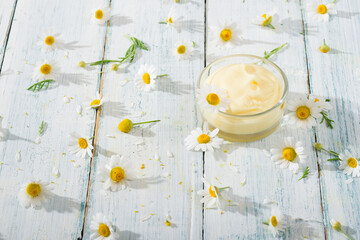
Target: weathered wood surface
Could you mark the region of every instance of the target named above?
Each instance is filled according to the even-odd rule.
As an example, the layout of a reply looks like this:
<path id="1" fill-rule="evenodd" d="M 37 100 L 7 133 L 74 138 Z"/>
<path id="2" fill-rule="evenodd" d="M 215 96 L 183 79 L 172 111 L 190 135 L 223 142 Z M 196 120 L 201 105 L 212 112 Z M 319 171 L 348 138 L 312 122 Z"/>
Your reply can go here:
<path id="1" fill-rule="evenodd" d="M 95 213 L 100 212 L 109 217 L 116 226 L 122 239 L 273 239 L 262 223 L 270 213 L 270 208 L 262 203 L 266 197 L 276 201 L 291 224 L 282 239 L 339 239 L 343 237 L 331 228 L 330 218 L 339 219 L 354 239 L 360 238 L 359 180 L 346 184 L 347 177 L 338 169 L 338 163 L 327 163 L 327 154 L 314 152 L 312 145 L 316 140 L 327 147 L 340 152 L 350 145 L 354 146 L 354 154 L 358 154 L 359 112 L 359 81 L 356 72 L 360 67 L 358 42 L 360 18 L 360 3 L 354 0 L 342 0 L 337 3 L 338 14 L 327 23 L 315 23 L 309 20 L 304 0 L 248 1 L 184 0 L 178 5 L 169 0 L 91 1 L 2 0 L 0 8 L 0 40 L 2 49 L 0 53 L 0 104 L 1 126 L 8 136 L 7 141 L 0 141 L 0 216 L 0 239 L 75 239 L 82 236 L 89 240 L 91 219 Z M 320 124 L 315 129 L 304 130 L 283 126 L 267 138 L 256 142 L 228 145 L 215 154 L 188 152 L 182 141 L 195 126 L 201 126 L 201 119 L 195 109 L 195 91 L 198 77 L 204 66 L 219 57 L 236 53 L 247 53 L 262 56 L 264 51 L 272 49 L 286 42 L 290 45 L 272 59 L 287 75 L 290 85 L 289 97 L 310 93 L 331 99 L 334 108 L 329 115 L 336 121 L 333 131 Z M 96 175 L 98 168 L 114 154 L 119 154 L 133 161 L 139 170 L 144 162 L 147 177 L 131 184 L 128 189 L 117 192 L 105 192 Z M 309 156 L 306 164 L 311 170 L 311 174 L 306 180 L 298 181 L 299 175 L 277 168 L 262 151 L 271 149 L 286 136 L 292 136 L 303 142 Z M 209 178 L 217 178 L 222 186 L 232 186 L 233 200 L 240 203 L 240 207 L 232 207 L 221 214 L 215 210 L 203 210 L 196 192 L 202 188 L 201 178 L 204 174 Z M 34 176 L 53 183 L 56 196 L 42 210 L 24 209 L 19 205 L 17 195 L 22 183 Z M 60 63 L 62 73 L 55 87 L 40 93 L 32 93 L 25 90 L 30 84 L 34 64 L 43 59 L 55 59 Z M 75 64 L 81 60 L 112 59 L 123 56 L 130 43 L 126 34 L 137 37 L 146 43 L 150 51 L 142 51 L 134 63 L 121 66 L 118 72 L 110 71 L 110 66 L 79 69 Z M 214 49 L 210 44 L 209 29 L 221 19 L 236 22 L 244 39 L 236 48 L 229 50 Z M 95 134 L 96 152 L 94 159 L 88 158 L 77 168 L 70 162 L 77 159 L 68 152 L 68 135 L 73 130 L 89 138 Z M 158 90 L 148 93 L 139 91 L 135 85 L 135 77 L 140 65 L 146 63 L 154 65 L 160 74 L 170 74 L 158 80 Z M 60 33 L 67 47 L 50 53 L 43 53 L 36 45 L 38 35 L 48 28 Z M 196 42 L 196 55 L 189 60 L 179 61 L 173 55 L 173 48 L 179 38 Z M 76 113 L 76 106 L 98 92 L 110 100 L 98 111 L 84 111 L 81 116 Z M 90 20 L 91 8 L 109 3 L 112 17 L 108 26 L 91 25 Z M 250 23 L 253 17 L 278 8 L 279 19 L 275 30 L 261 28 Z M 122 134 L 116 129 L 119 122 L 126 117 L 135 121 L 161 119 L 159 123 L 136 127 L 131 134 Z M 180 31 L 157 23 L 164 20 L 172 6 L 181 18 L 182 26 Z M 42 120 L 48 125 L 40 144 L 34 144 Z M 318 49 L 324 37 L 333 49 L 329 54 L 321 54 Z M 169 228 L 163 223 L 169 215 L 174 226 Z M 16 163 L 14 154 L 21 149 L 22 160 Z M 56 178 L 52 172 L 53 166 L 59 169 L 60 177 Z M 67 105 L 63 101 L 64 96 L 73 97 Z M 230 170 L 230 162 L 240 173 Z M 167 152 L 173 152 L 173 158 L 167 156 Z M 245 177 L 247 182 L 242 186 L 241 182 Z"/>

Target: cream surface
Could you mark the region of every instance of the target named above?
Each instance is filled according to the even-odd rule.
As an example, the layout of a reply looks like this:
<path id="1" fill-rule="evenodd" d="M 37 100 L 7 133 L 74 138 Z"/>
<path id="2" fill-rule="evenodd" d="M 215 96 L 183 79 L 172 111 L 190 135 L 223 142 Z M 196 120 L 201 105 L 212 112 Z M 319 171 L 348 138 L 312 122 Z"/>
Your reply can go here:
<path id="1" fill-rule="evenodd" d="M 272 72 L 261 66 L 253 64 L 231 64 L 233 65 L 228 65 L 221 68 L 207 78 L 205 83 L 217 85 L 219 88 L 226 89 L 231 99 L 231 103 L 227 112 L 231 114 L 242 115 L 249 115 L 262 112 L 272 107 L 280 100 L 283 93 L 282 85 L 280 81 Z"/>

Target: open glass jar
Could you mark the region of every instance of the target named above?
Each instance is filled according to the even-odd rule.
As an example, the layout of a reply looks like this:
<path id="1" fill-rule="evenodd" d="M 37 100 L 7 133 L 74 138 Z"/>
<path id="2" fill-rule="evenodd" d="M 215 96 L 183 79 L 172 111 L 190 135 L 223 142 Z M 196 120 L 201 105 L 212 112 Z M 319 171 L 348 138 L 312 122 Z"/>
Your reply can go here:
<path id="1" fill-rule="evenodd" d="M 254 141 L 265 137 L 272 133 L 279 126 L 284 113 L 284 107 L 285 101 L 288 91 L 288 83 L 287 78 L 282 70 L 274 63 L 266 59 L 257 56 L 240 54 L 238 55 L 233 55 L 221 58 L 208 65 L 201 73 L 198 83 L 198 89 L 204 87 L 207 83 L 207 79 L 213 74 L 224 67 L 229 65 L 240 64 L 251 64 L 258 65 L 264 68 L 268 71 L 280 81 L 281 90 L 281 94 L 280 98 L 274 105 L 263 111 L 252 114 L 235 114 L 220 111 L 216 113 L 205 109 L 198 105 L 203 119 L 204 121 L 208 122 L 210 130 L 217 128 L 220 130 L 218 136 L 223 138 L 228 141 L 243 142 Z"/>

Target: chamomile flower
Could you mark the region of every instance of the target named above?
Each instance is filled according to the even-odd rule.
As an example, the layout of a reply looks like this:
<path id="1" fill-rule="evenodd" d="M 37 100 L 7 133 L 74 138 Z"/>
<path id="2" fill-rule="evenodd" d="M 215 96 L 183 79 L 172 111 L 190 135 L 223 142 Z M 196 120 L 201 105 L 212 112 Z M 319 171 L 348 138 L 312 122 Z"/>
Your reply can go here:
<path id="1" fill-rule="evenodd" d="M 118 234 L 116 233 L 114 228 L 112 224 L 103 214 L 99 213 L 97 213 L 97 214 L 93 216 L 90 226 L 91 232 L 90 239 L 93 240 L 113 240 L 118 239 Z"/>
<path id="2" fill-rule="evenodd" d="M 177 42 L 174 48 L 174 55 L 178 57 L 179 60 L 185 60 L 190 58 L 191 57 L 194 50 L 194 43 L 190 41 L 186 40 L 181 40 Z"/>
<path id="3" fill-rule="evenodd" d="M 204 110 L 211 111 L 216 113 L 219 111 L 225 112 L 229 109 L 229 105 L 231 100 L 228 95 L 227 91 L 219 88 L 215 85 L 205 84 L 202 88 L 197 90 L 197 102 L 202 109 Z"/>
<path id="4" fill-rule="evenodd" d="M 216 136 L 219 131 L 218 127 L 212 131 L 209 130 L 207 122 L 204 122 L 203 127 L 203 129 L 199 128 L 194 129 L 196 130 L 191 131 L 190 135 L 186 137 L 184 141 L 186 146 L 188 150 L 203 151 L 214 151 L 214 147 L 216 149 L 220 148 L 220 145 L 223 144 L 224 140 L 223 139 Z"/>
<path id="5" fill-rule="evenodd" d="M 86 156 L 86 154 L 91 157 L 94 155 L 92 154 L 93 146 L 88 141 L 88 140 L 73 132 L 69 135 L 70 139 L 69 143 L 70 151 L 72 154 L 76 154 L 77 157 L 81 158 L 85 158 Z"/>
<path id="6" fill-rule="evenodd" d="M 202 203 L 204 203 L 205 207 L 210 209 L 213 208 L 217 208 L 221 210 L 221 204 L 220 200 L 219 191 L 217 187 L 213 185 L 207 180 L 204 178 L 202 178 L 202 180 L 204 184 L 204 189 L 197 192 L 197 194 L 203 197 L 200 201 Z"/>
<path id="7" fill-rule="evenodd" d="M 265 27 L 268 27 L 274 29 L 276 28 L 272 25 L 273 18 L 276 14 L 276 11 L 271 11 L 273 12 L 264 13 L 260 16 L 255 16 L 257 17 L 253 20 L 253 24 Z"/>
<path id="8" fill-rule="evenodd" d="M 335 8 L 335 4 L 334 3 L 330 3 L 326 4 L 321 0 L 311 0 L 313 1 L 309 1 L 307 5 L 309 15 L 311 19 L 320 22 L 328 22 L 329 20 L 330 15 L 334 15 L 338 13 L 337 12 L 334 8 Z"/>
<path id="9" fill-rule="evenodd" d="M 21 188 L 18 194 L 19 201 L 22 206 L 26 208 L 27 208 L 31 206 L 34 208 L 39 207 L 43 204 L 51 197 L 52 193 L 51 192 L 52 188 L 48 183 L 38 180 L 33 180 L 26 182 Z"/>
<path id="10" fill-rule="evenodd" d="M 93 9 L 91 18 L 93 23 L 98 23 L 96 24 L 102 25 L 108 21 L 110 19 L 111 15 L 111 10 L 110 8 L 106 6 L 101 6 L 103 7 Z"/>
<path id="11" fill-rule="evenodd" d="M 175 27 L 175 28 L 179 27 L 178 24 L 179 24 L 177 15 L 174 9 L 175 8 L 171 8 L 164 22 L 160 22 L 162 23 L 166 23 L 167 27 Z"/>
<path id="12" fill-rule="evenodd" d="M 306 97 L 301 97 L 297 99 L 292 99 L 288 101 L 287 107 L 289 111 L 289 112 L 285 117 L 285 118 L 288 122 L 290 125 L 294 125 L 297 127 L 306 128 L 311 128 L 311 127 L 316 125 L 316 118 L 320 118 L 322 115 L 320 114 L 321 110 L 318 103 L 311 99 L 307 99 Z"/>
<path id="13" fill-rule="evenodd" d="M 347 175 L 354 177 L 360 177 L 360 170 L 359 163 L 357 159 L 351 155 L 349 151 L 345 151 L 345 154 L 339 154 L 339 158 L 341 159 L 341 164 L 339 167 L 339 169 L 343 170 L 343 172 Z"/>
<path id="14" fill-rule="evenodd" d="M 141 65 L 137 74 L 136 79 L 136 86 L 140 89 L 148 92 L 156 89 L 156 83 L 157 71 L 155 67 L 151 65 L 145 64 L 143 65 Z"/>
<path id="15" fill-rule="evenodd" d="M 237 28 L 236 23 L 232 23 L 224 21 L 225 22 L 219 22 L 218 25 L 210 27 L 210 39 L 212 39 L 212 43 L 217 46 L 222 47 L 233 47 L 238 44 L 241 39 L 242 39 L 240 30 L 238 29 Z"/>
<path id="16" fill-rule="evenodd" d="M 56 62 L 54 61 L 48 61 L 46 60 L 37 64 L 36 65 L 33 74 L 33 79 L 36 81 L 41 81 L 50 79 L 55 80 L 57 77 L 59 73 L 59 67 L 58 67 Z"/>
<path id="17" fill-rule="evenodd" d="M 41 47 L 43 52 L 47 52 L 55 50 L 57 48 L 61 48 L 63 43 L 61 39 L 59 39 L 60 34 L 55 33 L 51 30 L 47 30 L 41 35 L 38 42 L 37 41 L 37 45 Z"/>
<path id="18" fill-rule="evenodd" d="M 280 211 L 278 207 L 274 206 L 271 210 L 271 215 L 268 220 L 268 228 L 275 238 L 280 232 L 284 232 L 286 227 L 286 224 L 284 216 Z"/>
<path id="19" fill-rule="evenodd" d="M 279 144 L 279 147 L 276 148 L 272 148 L 270 151 L 272 155 L 271 160 L 275 162 L 275 164 L 281 166 L 279 167 L 283 169 L 285 168 L 289 168 L 293 173 L 297 173 L 299 168 L 299 164 L 305 162 L 307 158 L 307 156 L 305 153 L 304 147 L 300 141 L 296 142 L 294 138 L 292 137 L 289 137 L 285 138 L 283 143 Z"/>
<path id="20" fill-rule="evenodd" d="M 122 156 L 117 155 L 113 155 L 110 159 L 111 160 L 100 168 L 97 174 L 99 179 L 104 183 L 105 190 L 117 191 L 125 189 L 128 185 L 128 181 L 136 178 L 136 172 L 130 161 Z"/>
<path id="21" fill-rule="evenodd" d="M 86 102 L 86 108 L 89 109 L 96 109 L 102 106 L 107 100 L 107 98 L 103 97 L 102 98 L 98 92 L 94 98 L 92 98 L 88 99 L 88 102 Z"/>

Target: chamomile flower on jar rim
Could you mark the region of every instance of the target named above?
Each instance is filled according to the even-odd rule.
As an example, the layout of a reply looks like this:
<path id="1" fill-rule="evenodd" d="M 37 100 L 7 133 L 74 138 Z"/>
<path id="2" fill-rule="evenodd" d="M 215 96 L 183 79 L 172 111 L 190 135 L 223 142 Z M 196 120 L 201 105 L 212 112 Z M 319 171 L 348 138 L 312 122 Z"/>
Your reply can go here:
<path id="1" fill-rule="evenodd" d="M 58 76 L 60 72 L 60 70 L 56 61 L 50 61 L 46 60 L 36 64 L 34 69 L 33 76 L 33 80 L 37 81 L 41 81 L 50 79 L 55 80 Z"/>
<path id="2" fill-rule="evenodd" d="M 218 111 L 225 112 L 229 109 L 229 105 L 231 101 L 226 90 L 218 88 L 216 85 L 214 85 L 207 84 L 197 90 L 197 102 L 202 109 L 206 111 L 209 111 L 217 113 Z"/>
<path id="3" fill-rule="evenodd" d="M 92 152 L 93 148 L 90 141 L 85 138 L 81 137 L 81 136 L 74 132 L 73 132 L 69 135 L 70 139 L 68 146 L 69 144 L 71 154 L 75 154 L 78 158 L 80 158 L 84 159 L 86 156 L 87 155 L 91 157 L 93 156 Z"/>
<path id="4" fill-rule="evenodd" d="M 303 163 L 307 160 L 307 155 L 305 154 L 305 150 L 302 143 L 300 141 L 296 141 L 293 137 L 286 137 L 282 143 L 280 143 L 278 147 L 270 149 L 271 155 L 271 159 L 275 164 L 281 166 L 279 167 L 283 169 L 288 168 L 295 174 L 298 172 L 299 168 L 299 164 Z"/>
<path id="5" fill-rule="evenodd" d="M 272 25 L 273 19 L 275 17 L 276 13 L 276 11 L 272 11 L 267 13 L 263 13 L 259 16 L 256 16 L 254 20 L 253 19 L 253 24 L 265 27 L 268 27 L 274 29 L 276 28 Z"/>
<path id="6" fill-rule="evenodd" d="M 190 135 L 186 137 L 184 141 L 186 146 L 188 150 L 200 151 L 214 151 L 214 148 L 217 149 L 224 143 L 223 139 L 216 136 L 219 131 L 218 127 L 212 131 L 209 130 L 207 122 L 204 122 L 203 127 L 203 129 L 199 128 L 195 128 L 197 129 L 191 131 Z"/>
<path id="7" fill-rule="evenodd" d="M 202 203 L 204 203 L 205 208 L 209 208 L 209 209 L 213 208 L 217 208 L 221 210 L 221 204 L 219 192 L 218 188 L 210 183 L 207 179 L 203 178 L 202 179 L 202 180 L 204 184 L 204 189 L 197 192 L 197 194 L 201 196 L 203 198 L 199 201 Z"/>
<path id="8" fill-rule="evenodd" d="M 308 97 L 315 102 L 316 104 L 317 102 L 318 109 L 319 107 L 321 111 L 327 111 L 332 110 L 332 105 L 330 103 L 330 99 L 326 99 L 322 97 L 316 96 L 311 95 L 311 96 Z"/>
<path id="9" fill-rule="evenodd" d="M 95 8 L 93 9 L 91 17 L 93 23 L 95 23 L 101 25 L 105 24 L 110 18 L 111 16 L 111 9 L 107 6 L 100 6 L 102 7 Z"/>
<path id="10" fill-rule="evenodd" d="M 284 232 L 286 228 L 286 224 L 284 215 L 281 212 L 277 206 L 273 206 L 271 210 L 271 215 L 268 220 L 268 228 L 275 238 L 280 232 Z"/>
<path id="11" fill-rule="evenodd" d="M 360 177 L 360 171 L 359 162 L 350 152 L 346 150 L 345 153 L 346 154 L 339 154 L 339 158 L 341 159 L 341 164 L 339 167 L 339 169 L 343 170 L 343 172 L 347 175 L 354 177 Z"/>
<path id="12" fill-rule="evenodd" d="M 138 72 L 136 76 L 136 83 L 135 83 L 138 88 L 144 91 L 148 92 L 156 89 L 156 83 L 157 71 L 155 67 L 151 65 L 145 64 L 143 65 L 141 65 Z"/>
<path id="13" fill-rule="evenodd" d="M 321 109 L 319 108 L 319 104 L 313 100 L 309 98 L 309 99 L 305 97 L 299 97 L 301 98 L 290 99 L 287 104 L 287 108 L 290 112 L 284 116 L 285 120 L 286 119 L 290 125 L 294 125 L 296 127 L 307 128 L 311 128 L 311 127 L 316 125 L 316 119 L 321 117 Z"/>
<path id="14" fill-rule="evenodd" d="M 22 206 L 26 208 L 30 207 L 30 206 L 34 208 L 40 207 L 50 198 L 52 194 L 51 192 L 52 188 L 49 183 L 41 181 L 41 180 L 32 179 L 32 180 L 25 183 L 21 188 L 18 194 L 19 201 Z"/>
<path id="15" fill-rule="evenodd" d="M 241 32 L 237 27 L 236 23 L 235 22 L 221 21 L 215 26 L 210 27 L 210 37 L 211 41 L 215 46 L 224 47 L 233 47 L 239 43 L 242 38 L 241 36 Z"/>
<path id="16" fill-rule="evenodd" d="M 84 104 L 86 104 L 87 109 L 96 109 L 100 107 L 106 102 L 107 102 L 107 98 L 100 96 L 100 95 L 98 92 L 94 98 L 88 98 L 88 101 Z"/>
<path id="17" fill-rule="evenodd" d="M 308 1 L 307 7 L 310 18 L 315 21 L 322 22 L 328 22 L 330 17 L 330 15 L 336 15 L 337 13 L 337 11 L 333 8 L 335 8 L 335 4 L 333 3 L 325 3 L 324 1 L 320 0 L 311 0 L 313 1 Z"/>
<path id="18" fill-rule="evenodd" d="M 128 181 L 136 179 L 136 172 L 134 166 L 132 166 L 132 162 L 128 159 L 118 155 L 113 155 L 110 159 L 110 161 L 101 166 L 97 174 L 100 181 L 101 181 L 105 184 L 103 186 L 105 190 L 117 191 L 125 189 L 128 185 Z"/>
<path id="19" fill-rule="evenodd" d="M 178 57 L 179 60 L 184 60 L 188 59 L 192 56 L 194 49 L 194 44 L 192 41 L 186 40 L 180 40 L 175 44 L 174 51 L 174 55 Z"/>
<path id="20" fill-rule="evenodd" d="M 115 231 L 115 229 L 110 221 L 103 214 L 99 213 L 97 213 L 97 214 L 93 216 L 90 226 L 91 232 L 90 239 L 93 240 L 114 240 L 118 239 L 118 235 Z"/>
<path id="21" fill-rule="evenodd" d="M 63 43 L 61 39 L 59 38 L 61 34 L 55 33 L 51 30 L 47 30 L 42 34 L 40 35 L 39 40 L 37 43 L 37 45 L 41 47 L 43 52 L 47 52 L 62 48 Z"/>

